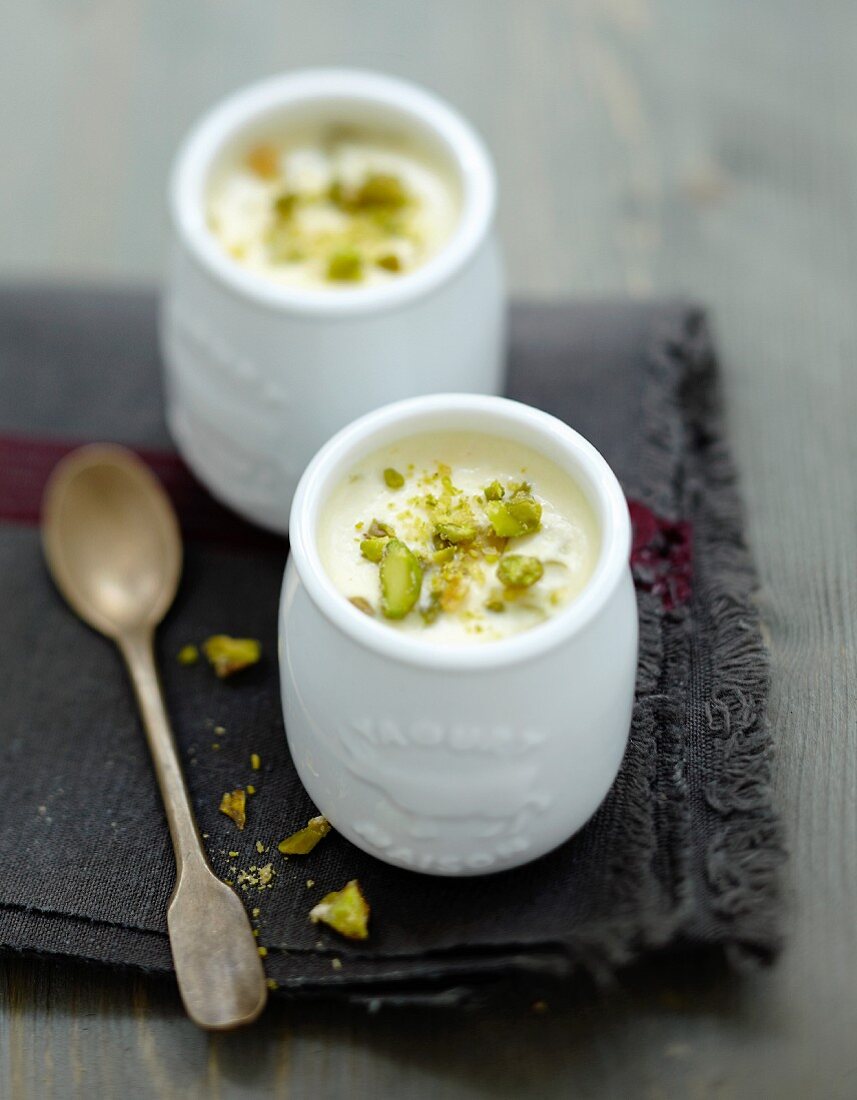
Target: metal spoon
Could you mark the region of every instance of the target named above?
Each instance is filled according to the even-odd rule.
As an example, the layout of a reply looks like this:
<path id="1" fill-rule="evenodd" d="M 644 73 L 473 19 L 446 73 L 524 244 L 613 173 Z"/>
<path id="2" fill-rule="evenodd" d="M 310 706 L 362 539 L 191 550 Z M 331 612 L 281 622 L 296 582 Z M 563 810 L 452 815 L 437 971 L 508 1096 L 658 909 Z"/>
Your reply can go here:
<path id="1" fill-rule="evenodd" d="M 180 532 L 172 506 L 157 480 L 132 453 L 118 446 L 94 445 L 78 449 L 58 464 L 47 486 L 43 504 L 43 544 L 49 567 L 61 593 L 81 619 L 116 643 L 125 659 L 141 712 L 167 816 L 176 859 L 177 876 L 167 915 L 170 943 L 180 991 L 188 1016 L 200 1027 L 221 1031 L 254 1021 L 264 1007 L 267 993 L 263 969 L 246 911 L 237 895 L 215 876 L 208 863 L 197 828 L 160 689 L 152 648 L 154 631 L 174 599 L 182 564 Z"/>

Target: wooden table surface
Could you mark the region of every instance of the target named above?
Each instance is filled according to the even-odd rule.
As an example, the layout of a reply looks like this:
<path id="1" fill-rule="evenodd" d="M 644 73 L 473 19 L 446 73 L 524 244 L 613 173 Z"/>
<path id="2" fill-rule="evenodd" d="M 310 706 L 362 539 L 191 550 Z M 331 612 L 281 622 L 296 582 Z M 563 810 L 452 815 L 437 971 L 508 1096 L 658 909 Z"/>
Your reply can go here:
<path id="1" fill-rule="evenodd" d="M 495 153 L 502 185 L 501 223 L 514 292 L 529 295 L 690 293 L 710 305 L 724 358 L 730 429 L 743 477 L 753 544 L 763 579 L 761 604 L 773 660 L 772 720 L 777 744 L 776 786 L 793 854 L 788 871 L 788 949 L 773 971 L 739 979 L 693 962 L 629 975 L 613 994 L 595 999 L 572 991 L 535 1017 L 520 997 L 471 1015 L 279 1005 L 248 1033 L 210 1039 L 184 1021 L 172 985 L 57 964 L 17 961 L 0 965 L 0 1098 L 67 1097 L 526 1097 L 856 1097 L 857 1093 L 857 463 L 857 262 L 855 223 L 857 192 L 857 6 L 850 0 L 312 0 L 29 0 L 3 6 L 0 28 L 0 276 L 128 281 L 156 277 L 164 244 L 163 185 L 172 150 L 189 122 L 218 95 L 262 74 L 306 64 L 355 64 L 403 74 L 443 92 L 475 121 Z"/>

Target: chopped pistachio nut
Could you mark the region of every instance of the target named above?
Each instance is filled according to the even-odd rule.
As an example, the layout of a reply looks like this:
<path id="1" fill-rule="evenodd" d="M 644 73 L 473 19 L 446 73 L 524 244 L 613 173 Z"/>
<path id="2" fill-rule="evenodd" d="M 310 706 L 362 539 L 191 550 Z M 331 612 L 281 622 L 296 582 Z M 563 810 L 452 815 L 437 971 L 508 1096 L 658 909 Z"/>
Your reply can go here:
<path id="1" fill-rule="evenodd" d="M 271 991 L 275 991 L 279 988 L 276 980 L 272 978 L 266 979 L 266 984 L 267 988 Z"/>
<path id="2" fill-rule="evenodd" d="M 258 662 L 261 656 L 261 643 L 254 639 L 241 639 L 222 634 L 209 637 L 203 644 L 203 652 L 219 678 L 225 678 Z"/>
<path id="3" fill-rule="evenodd" d="M 199 650 L 197 645 L 189 644 L 182 647 L 177 654 L 178 663 L 184 666 L 188 666 L 196 664 L 199 659 Z"/>
<path id="4" fill-rule="evenodd" d="M 251 768 L 254 770 L 259 770 L 261 766 L 261 759 L 258 753 L 252 753 L 250 758 Z"/>
<path id="5" fill-rule="evenodd" d="M 398 471 L 391 467 L 386 467 L 383 472 L 384 481 L 387 487 L 394 490 L 403 487 L 405 483 L 405 477 Z"/>
<path id="6" fill-rule="evenodd" d="M 496 614 L 505 612 L 506 606 L 502 599 L 496 598 L 492 598 L 487 600 L 484 606 L 489 611 Z"/>
<path id="7" fill-rule="evenodd" d="M 246 793 L 249 795 L 254 795 L 256 792 L 256 788 L 251 784 L 246 784 Z"/>
<path id="8" fill-rule="evenodd" d="M 267 947 L 260 945 L 258 948 L 258 953 L 260 957 L 265 958 L 268 953 Z"/>
<path id="9" fill-rule="evenodd" d="M 332 830 L 330 824 L 323 816 L 319 815 L 309 820 L 306 826 L 282 841 L 278 845 L 278 850 L 285 855 L 305 855 L 310 853 L 318 843 L 322 839 Z"/>
<path id="10" fill-rule="evenodd" d="M 456 545 L 448 545 L 434 552 L 431 557 L 432 563 L 439 566 L 446 564 L 454 560 L 456 552 Z"/>
<path id="11" fill-rule="evenodd" d="M 436 532 L 446 542 L 457 545 L 466 542 L 470 542 L 476 537 L 477 531 L 475 524 L 452 520 L 436 522 Z"/>
<path id="12" fill-rule="evenodd" d="M 379 209 L 394 210 L 405 206 L 409 200 L 408 194 L 401 180 L 392 174 L 377 173 L 368 176 L 363 182 L 350 204 L 359 209 Z"/>
<path id="13" fill-rule="evenodd" d="M 402 264 L 398 255 L 394 253 L 386 253 L 375 260 L 375 262 L 378 267 L 391 272 L 397 273 L 402 270 Z"/>
<path id="14" fill-rule="evenodd" d="M 360 543 L 360 548 L 362 556 L 374 563 L 380 563 L 388 538 L 383 536 L 363 539 Z"/>
<path id="15" fill-rule="evenodd" d="M 219 810 L 233 820 L 239 830 L 243 830 L 246 823 L 246 798 L 245 791 L 239 788 L 231 792 L 224 793 L 220 803 Z"/>
<path id="16" fill-rule="evenodd" d="M 487 501 L 496 501 L 501 500 L 504 496 L 504 489 L 500 481 L 494 480 L 484 489 L 484 496 Z"/>
<path id="17" fill-rule="evenodd" d="M 299 196 L 293 192 L 284 192 L 277 197 L 274 201 L 274 210 L 277 216 L 281 218 L 290 218 L 293 214 L 299 200 Z"/>
<path id="18" fill-rule="evenodd" d="M 528 588 L 542 578 L 544 570 L 541 561 L 534 557 L 523 555 L 511 554 L 503 557 L 497 568 L 497 577 L 506 586 L 512 588 Z"/>
<path id="19" fill-rule="evenodd" d="M 364 940 L 368 938 L 368 923 L 370 908 L 356 879 L 350 881 L 340 890 L 329 893 L 310 911 L 309 918 L 314 923 L 325 923 L 347 939 Z"/>
<path id="20" fill-rule="evenodd" d="M 358 249 L 351 247 L 346 247 L 334 251 L 328 259 L 326 273 L 327 279 L 332 281 L 349 282 L 360 281 L 363 277 L 363 255 Z"/>
<path id="21" fill-rule="evenodd" d="M 374 518 L 366 532 L 367 538 L 395 538 L 395 532 L 391 526 Z"/>
<path id="22" fill-rule="evenodd" d="M 495 534 L 502 537 L 519 537 L 539 530 L 542 511 L 541 504 L 530 494 L 519 491 L 509 498 L 502 500 L 490 500 L 486 502 L 485 510 Z"/>
<path id="23" fill-rule="evenodd" d="M 360 596 L 350 597 L 349 603 L 350 602 L 359 610 L 370 617 L 375 615 L 374 610 L 370 602 L 363 597 Z"/>
<path id="24" fill-rule="evenodd" d="M 386 545 L 380 566 L 381 604 L 383 614 L 389 619 L 402 619 L 414 607 L 419 598 L 422 582 L 422 569 L 417 558 L 405 544 L 397 539 L 391 539 Z"/>

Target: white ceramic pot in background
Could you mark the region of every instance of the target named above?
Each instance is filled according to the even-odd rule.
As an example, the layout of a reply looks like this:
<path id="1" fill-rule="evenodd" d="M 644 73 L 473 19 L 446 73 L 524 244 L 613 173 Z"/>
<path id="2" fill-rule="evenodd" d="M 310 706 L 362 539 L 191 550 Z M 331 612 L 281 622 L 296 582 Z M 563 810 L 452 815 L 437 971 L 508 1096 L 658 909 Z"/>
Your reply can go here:
<path id="1" fill-rule="evenodd" d="M 171 185 L 172 257 L 160 314 L 169 426 L 187 463 L 216 496 L 249 519 L 285 533 L 292 496 L 303 469 L 318 447 L 344 424 L 367 411 L 399 398 L 448 390 L 498 394 L 502 387 L 505 327 L 502 267 L 494 232 L 495 176 L 483 144 L 464 120 L 435 96 L 403 81 L 357 70 L 312 70 L 270 79 L 236 94 L 209 113 L 187 139 L 178 156 Z M 406 134 L 446 166 L 461 192 L 461 213 L 455 232 L 440 252 L 422 267 L 382 286 L 324 289 L 282 286 L 242 267 L 227 256 L 206 226 L 205 195 L 210 174 L 227 155 L 288 126 L 335 121 Z"/>
<path id="2" fill-rule="evenodd" d="M 437 875 L 481 874 L 516 866 L 551 850 L 579 829 L 597 808 L 617 775 L 629 732 L 637 658 L 637 610 L 629 566 L 630 522 L 624 495 L 608 464 L 588 442 L 557 419 L 524 405 L 496 397 L 442 395 L 401 402 L 369 414 L 340 432 L 313 458 L 298 487 L 291 516 L 291 554 L 285 575 L 280 614 L 280 664 L 286 730 L 294 762 L 311 798 L 333 825 L 356 845 L 390 863 Z M 330 492 L 361 457 L 398 439 L 422 432 L 457 430 L 487 433 L 531 446 L 572 475 L 593 503 L 603 541 L 594 575 L 579 597 L 545 623 L 507 639 L 446 648 L 397 631 L 353 607 L 326 577 L 316 546 L 317 523 Z"/>

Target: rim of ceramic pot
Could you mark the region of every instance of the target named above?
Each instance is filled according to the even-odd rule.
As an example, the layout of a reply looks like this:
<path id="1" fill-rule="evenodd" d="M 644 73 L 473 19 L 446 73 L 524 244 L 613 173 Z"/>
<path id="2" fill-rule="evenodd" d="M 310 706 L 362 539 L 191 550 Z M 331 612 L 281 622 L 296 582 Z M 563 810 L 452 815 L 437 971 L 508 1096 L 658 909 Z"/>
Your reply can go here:
<path id="1" fill-rule="evenodd" d="M 351 423 L 328 441 L 313 458 L 299 482 L 292 505 L 290 521 L 291 560 L 313 603 L 332 624 L 359 644 L 391 660 L 425 668 L 462 672 L 493 669 L 533 660 L 559 646 L 578 633 L 604 608 L 627 572 L 631 545 L 630 516 L 623 491 L 607 462 L 589 442 L 563 422 L 535 408 L 505 398 L 463 394 L 441 394 L 408 399 L 382 407 Z M 577 480 L 596 512 L 601 538 L 599 556 L 591 578 L 579 595 L 544 623 L 505 638 L 480 644 L 443 645 L 400 632 L 358 610 L 337 590 L 321 563 L 316 537 L 322 509 L 333 490 L 363 456 L 403 438 L 429 432 L 454 432 L 459 429 L 507 438 L 536 450 Z"/>

